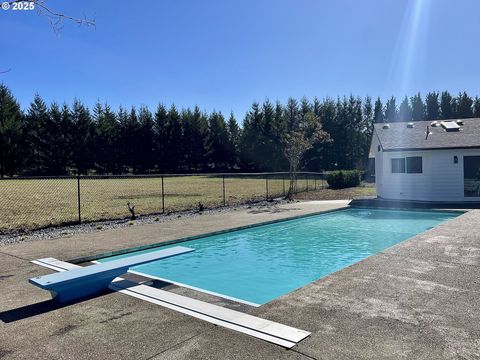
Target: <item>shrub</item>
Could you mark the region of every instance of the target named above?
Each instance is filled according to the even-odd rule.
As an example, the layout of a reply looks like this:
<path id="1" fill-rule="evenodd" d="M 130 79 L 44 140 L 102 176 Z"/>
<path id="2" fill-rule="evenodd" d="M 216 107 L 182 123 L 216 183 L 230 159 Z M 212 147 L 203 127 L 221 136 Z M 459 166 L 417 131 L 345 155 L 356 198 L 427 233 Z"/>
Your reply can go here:
<path id="1" fill-rule="evenodd" d="M 362 172 L 358 170 L 339 170 L 337 171 L 333 171 L 327 174 L 326 180 L 330 188 L 334 189 L 338 189 L 358 186 L 360 184 L 360 180 Z"/>

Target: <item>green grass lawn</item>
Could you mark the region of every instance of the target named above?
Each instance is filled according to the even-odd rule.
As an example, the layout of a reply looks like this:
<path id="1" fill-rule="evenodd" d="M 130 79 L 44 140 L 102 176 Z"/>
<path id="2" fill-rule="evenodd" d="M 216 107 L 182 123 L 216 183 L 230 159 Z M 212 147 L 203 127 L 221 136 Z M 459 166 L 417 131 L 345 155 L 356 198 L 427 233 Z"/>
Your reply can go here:
<path id="1" fill-rule="evenodd" d="M 374 184 L 363 184 L 357 187 L 334 190 L 327 188 L 315 191 L 305 192 L 300 193 L 295 195 L 295 199 L 302 200 L 344 200 L 356 198 L 369 197 L 376 197 L 376 189 Z"/>
<path id="2" fill-rule="evenodd" d="M 32 229 L 46 226 L 78 221 L 77 184 L 76 179 L 30 179 L 26 180 L 0 180 L 0 198 L 2 202 L 0 209 L 0 232 L 21 229 Z M 88 221 L 129 217 L 127 201 L 134 205 L 137 215 L 162 213 L 161 178 L 115 178 L 113 179 L 82 179 L 80 189 L 82 221 Z M 199 201 L 207 207 L 223 206 L 223 190 L 221 177 L 205 176 L 185 176 L 181 177 L 164 177 L 165 201 L 165 213 L 196 208 Z M 265 177 L 239 177 L 227 176 L 225 180 L 225 196 L 227 205 L 265 198 L 266 194 Z M 269 179 L 268 186 L 269 197 L 281 196 L 283 192 L 283 181 L 281 177 Z M 308 182 L 304 179 L 298 181 L 298 191 L 305 190 Z M 314 188 L 314 181 L 311 177 L 308 181 L 309 190 Z M 317 189 L 322 186 L 321 181 L 317 179 Z M 288 189 L 288 180 L 284 183 Z"/>

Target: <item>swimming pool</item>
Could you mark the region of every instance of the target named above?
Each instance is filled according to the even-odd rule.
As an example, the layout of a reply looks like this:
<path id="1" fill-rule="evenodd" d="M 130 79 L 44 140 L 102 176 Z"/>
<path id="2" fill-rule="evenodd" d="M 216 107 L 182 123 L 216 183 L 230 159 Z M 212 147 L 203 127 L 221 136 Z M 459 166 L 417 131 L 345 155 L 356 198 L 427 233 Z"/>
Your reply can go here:
<path id="1" fill-rule="evenodd" d="M 458 216 L 457 212 L 385 210 L 349 208 L 342 210 L 238 230 L 182 242 L 180 245 L 196 249 L 190 253 L 134 267 L 133 271 L 147 276 L 185 285 L 255 305 L 263 304 L 356 262 L 433 227 L 446 220 Z M 120 255 L 99 260 L 101 262 L 158 250 L 157 248 Z M 164 249 L 176 245 L 165 245 Z"/>

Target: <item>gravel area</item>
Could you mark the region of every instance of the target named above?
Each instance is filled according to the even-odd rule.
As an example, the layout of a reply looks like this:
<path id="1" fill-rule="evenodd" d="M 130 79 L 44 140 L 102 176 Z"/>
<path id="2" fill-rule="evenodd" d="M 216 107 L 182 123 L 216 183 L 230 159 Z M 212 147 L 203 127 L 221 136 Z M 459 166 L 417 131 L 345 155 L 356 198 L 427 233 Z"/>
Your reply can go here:
<path id="1" fill-rule="evenodd" d="M 263 201 L 252 203 L 222 207 L 207 209 L 201 212 L 194 210 L 164 214 L 143 215 L 139 215 L 136 220 L 122 219 L 93 222 L 55 227 L 51 227 L 25 232 L 14 232 L 0 235 L 0 247 L 17 243 L 44 240 L 85 233 L 97 232 L 117 228 L 123 228 L 133 226 L 139 226 L 144 224 L 159 223 L 167 222 L 182 217 L 191 217 L 203 216 L 215 213 L 229 212 L 253 208 L 258 211 L 267 210 L 271 210 L 281 204 L 289 202 L 282 199 L 275 199 L 271 201 Z"/>

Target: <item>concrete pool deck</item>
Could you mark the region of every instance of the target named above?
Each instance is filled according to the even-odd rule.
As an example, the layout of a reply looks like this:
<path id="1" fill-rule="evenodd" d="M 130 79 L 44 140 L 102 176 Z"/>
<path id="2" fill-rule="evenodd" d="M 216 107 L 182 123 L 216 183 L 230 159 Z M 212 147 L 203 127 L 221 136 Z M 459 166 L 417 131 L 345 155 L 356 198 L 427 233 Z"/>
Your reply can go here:
<path id="1" fill-rule="evenodd" d="M 10 245 L 0 247 L 0 359 L 70 359 L 83 358 L 110 359 L 114 358 L 139 359 L 480 359 L 480 235 L 480 210 L 473 210 L 364 260 L 260 307 L 248 310 L 250 314 L 312 332 L 311 336 L 290 350 L 180 314 L 162 307 L 117 293 L 110 293 L 60 308 L 50 302 L 48 294 L 28 284 L 27 278 L 52 272 L 28 262 L 33 259 L 50 256 L 64 260 L 262 222 L 342 207 L 349 202 L 304 202 L 282 205 L 274 209 L 251 209 L 176 220 L 166 223 L 103 231 L 64 238 Z"/>

